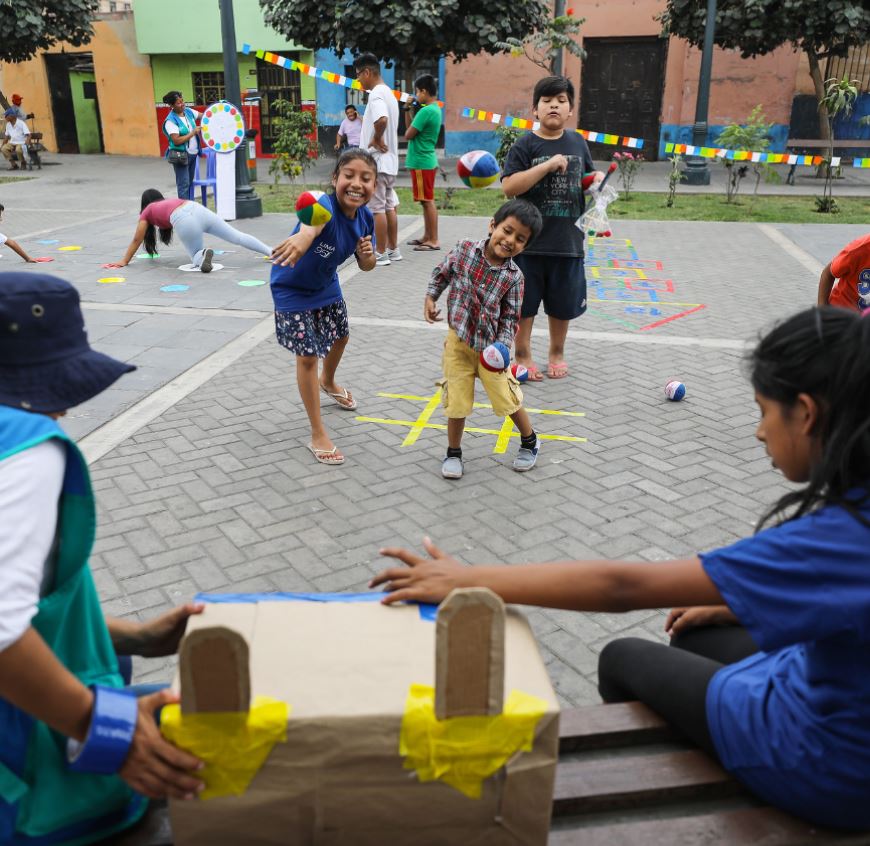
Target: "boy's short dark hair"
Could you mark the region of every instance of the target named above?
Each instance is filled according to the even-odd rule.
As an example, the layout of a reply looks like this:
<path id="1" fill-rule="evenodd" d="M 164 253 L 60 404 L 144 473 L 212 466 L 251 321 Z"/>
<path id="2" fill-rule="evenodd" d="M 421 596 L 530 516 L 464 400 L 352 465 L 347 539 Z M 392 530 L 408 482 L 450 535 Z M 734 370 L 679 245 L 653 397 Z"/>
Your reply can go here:
<path id="1" fill-rule="evenodd" d="M 534 89 L 533 94 L 533 108 L 537 108 L 539 102 L 542 97 L 553 97 L 562 93 L 566 93 L 571 107 L 573 110 L 575 98 L 575 90 L 571 81 L 565 77 L 559 76 L 550 76 L 539 80 Z"/>
<path id="2" fill-rule="evenodd" d="M 414 81 L 414 89 L 426 91 L 431 96 L 437 96 L 437 84 L 435 78 L 429 74 L 423 74 Z"/>
<path id="3" fill-rule="evenodd" d="M 372 70 L 379 74 L 381 70 L 379 59 L 372 53 L 368 52 L 360 55 L 354 59 L 353 65 L 356 72 L 360 71 L 367 68 Z"/>
<path id="4" fill-rule="evenodd" d="M 163 99 L 163 103 L 171 107 L 173 107 L 178 98 L 183 98 L 182 92 L 173 90 L 168 92 L 164 95 Z"/>
<path id="5" fill-rule="evenodd" d="M 514 217 L 531 231 L 530 242 L 540 234 L 543 224 L 542 217 L 537 207 L 529 201 L 515 198 L 508 201 L 501 205 L 492 216 L 496 226 L 509 217 Z"/>

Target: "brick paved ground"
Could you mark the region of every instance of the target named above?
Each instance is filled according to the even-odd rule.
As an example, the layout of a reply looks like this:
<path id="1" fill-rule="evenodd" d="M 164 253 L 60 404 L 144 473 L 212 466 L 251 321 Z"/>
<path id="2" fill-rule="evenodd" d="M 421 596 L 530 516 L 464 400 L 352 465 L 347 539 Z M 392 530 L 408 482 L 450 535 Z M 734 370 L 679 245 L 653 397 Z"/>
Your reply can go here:
<path id="1" fill-rule="evenodd" d="M 756 414 L 742 367 L 744 344 L 779 316 L 815 301 L 814 266 L 861 230 L 857 227 L 780 227 L 781 243 L 758 225 L 626 222 L 615 233 L 649 263 L 643 274 L 614 275 L 605 244 L 595 245 L 601 283 L 590 287 L 590 311 L 572 328 L 568 350 L 571 377 L 526 388 L 530 408 L 584 413 L 583 417 L 534 414 L 541 432 L 586 438 L 586 442 L 546 441 L 535 471 L 521 476 L 510 471 L 515 438 L 505 454 L 494 454 L 495 436 L 469 433 L 465 439 L 466 477 L 454 483 L 439 477 L 446 436 L 441 429 L 423 429 L 416 444 L 401 446 L 409 428 L 357 419 L 415 420 L 426 402 L 380 395 L 431 396 L 438 374 L 443 327 L 428 327 L 420 318 L 426 279 L 438 255 L 406 253 L 406 262 L 349 278 L 345 285 L 353 336 L 339 375 L 360 400 L 355 414 L 328 407 L 325 420 L 348 459 L 344 467 L 322 467 L 306 452 L 307 422 L 296 391 L 293 363 L 267 332 L 226 367 L 213 361 L 268 318 L 269 291 L 236 284 L 269 269 L 254 256 L 226 256 L 231 268 L 206 280 L 195 275 L 189 293 L 167 296 L 158 288 L 177 279 L 178 249 L 159 264 L 140 262 L 126 268 L 124 284 L 98 285 L 99 262 L 121 255 L 136 219 L 125 205 L 109 221 L 82 222 L 62 232 L 63 241 L 84 246 L 50 267 L 78 284 L 95 346 L 136 360 L 142 369 L 69 417 L 69 429 L 88 446 L 108 437 L 91 469 L 101 511 L 93 567 L 107 613 L 147 617 L 201 591 L 357 590 L 383 565 L 377 550 L 385 543 L 418 546 L 425 533 L 467 563 L 630 557 L 651 562 L 693 553 L 743 537 L 784 486 L 753 437 Z M 663 638 L 661 610 L 617 615 L 529 610 L 556 688 L 565 703 L 594 703 L 596 654 L 615 635 Z M 485 220 L 444 217 L 441 223 L 443 243 L 485 233 Z M 288 230 L 289 218 L 271 216 L 238 224 L 269 243 Z M 150 661 L 135 665 L 138 680 L 169 679 L 172 662 Z M 689 394 L 683 403 L 667 403 L 661 388 L 673 376 L 686 382 Z M 119 412 L 131 408 L 133 435 L 111 441 Z M 487 430 L 501 427 L 489 410 L 478 409 L 469 424 Z M 212 362 L 211 368 L 189 392 L 183 380 Z M 162 399 L 167 410 L 148 416 L 140 403 Z M 537 362 L 546 362 L 546 336 L 534 335 Z M 706 308 L 651 328 L 642 328 L 700 305 Z M 55 206 L 77 199 L 67 185 Z M 411 232 L 420 219 L 402 218 L 402 227 Z"/>

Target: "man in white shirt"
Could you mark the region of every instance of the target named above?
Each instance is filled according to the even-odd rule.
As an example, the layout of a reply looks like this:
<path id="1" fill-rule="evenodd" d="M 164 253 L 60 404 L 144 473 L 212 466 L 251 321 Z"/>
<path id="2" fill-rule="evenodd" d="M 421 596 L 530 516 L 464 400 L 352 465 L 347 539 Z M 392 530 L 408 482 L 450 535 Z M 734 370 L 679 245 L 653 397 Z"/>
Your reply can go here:
<path id="1" fill-rule="evenodd" d="M 23 166 L 30 160 L 25 149 L 30 137 L 30 130 L 26 123 L 18 117 L 16 112 L 12 107 L 5 111 L 6 124 L 5 133 L 5 140 L 0 150 L 10 164 L 9 170 L 15 170 L 20 169 L 15 157 L 20 157 Z"/>
<path id="2" fill-rule="evenodd" d="M 354 66 L 358 80 L 369 93 L 361 130 L 360 147 L 372 154 L 379 166 L 375 193 L 368 205 L 375 218 L 375 236 L 377 249 L 376 264 L 381 267 L 403 259 L 397 245 L 398 225 L 396 208 L 400 204 L 395 191 L 395 182 L 398 171 L 398 104 L 394 93 L 382 80 L 379 61 L 372 53 L 364 53 L 354 60 Z"/>

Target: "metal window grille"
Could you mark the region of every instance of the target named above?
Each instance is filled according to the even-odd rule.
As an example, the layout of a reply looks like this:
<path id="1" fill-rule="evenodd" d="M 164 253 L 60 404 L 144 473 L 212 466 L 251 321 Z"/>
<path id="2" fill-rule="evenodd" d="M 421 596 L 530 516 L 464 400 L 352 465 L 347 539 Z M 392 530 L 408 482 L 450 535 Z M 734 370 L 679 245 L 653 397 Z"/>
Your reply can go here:
<path id="1" fill-rule="evenodd" d="M 844 76 L 850 80 L 857 80 L 859 91 L 865 93 L 870 93 L 870 43 L 850 48 L 846 56 L 832 56 L 828 57 L 825 69 L 824 79 L 834 78 L 841 80 Z"/>
<path id="2" fill-rule="evenodd" d="M 211 72 L 192 72 L 194 104 L 207 106 L 217 101 L 225 99 L 224 71 L 215 71 Z"/>

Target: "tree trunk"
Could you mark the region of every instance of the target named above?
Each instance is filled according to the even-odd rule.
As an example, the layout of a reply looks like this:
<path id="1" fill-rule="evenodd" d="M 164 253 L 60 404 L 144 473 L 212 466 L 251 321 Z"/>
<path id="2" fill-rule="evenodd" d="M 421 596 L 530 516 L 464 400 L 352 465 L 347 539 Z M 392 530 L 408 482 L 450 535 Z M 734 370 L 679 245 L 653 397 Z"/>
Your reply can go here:
<path id="1" fill-rule="evenodd" d="M 820 139 L 830 143 L 832 139 L 831 126 L 827 109 L 823 102 L 825 96 L 824 83 L 817 54 L 808 46 L 804 48 L 808 58 L 811 78 L 813 83 L 818 106 L 817 111 Z M 817 169 L 816 178 L 826 178 L 828 174 L 828 166 L 823 162 Z"/>

